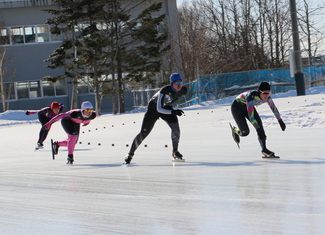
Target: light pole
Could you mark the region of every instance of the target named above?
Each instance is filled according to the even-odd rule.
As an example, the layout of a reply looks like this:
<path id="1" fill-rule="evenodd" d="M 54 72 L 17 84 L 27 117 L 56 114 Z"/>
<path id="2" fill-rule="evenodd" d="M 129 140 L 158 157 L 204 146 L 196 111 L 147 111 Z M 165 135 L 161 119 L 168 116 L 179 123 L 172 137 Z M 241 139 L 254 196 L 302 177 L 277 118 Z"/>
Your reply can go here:
<path id="1" fill-rule="evenodd" d="M 294 58 L 296 71 L 295 72 L 295 76 L 297 94 L 298 96 L 303 95 L 305 95 L 305 87 L 304 76 L 302 68 L 302 63 L 301 54 L 300 43 L 298 27 L 297 13 L 296 6 L 296 1 L 294 0 L 290 0 L 291 19 L 292 23 L 292 32 L 293 40 Z"/>

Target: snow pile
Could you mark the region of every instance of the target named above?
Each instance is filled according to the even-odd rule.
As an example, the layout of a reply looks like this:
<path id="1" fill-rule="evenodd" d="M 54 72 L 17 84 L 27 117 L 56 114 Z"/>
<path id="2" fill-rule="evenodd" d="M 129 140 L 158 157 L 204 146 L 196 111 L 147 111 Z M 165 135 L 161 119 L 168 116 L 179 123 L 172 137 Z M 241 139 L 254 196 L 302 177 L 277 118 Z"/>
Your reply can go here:
<path id="1" fill-rule="evenodd" d="M 5 126 L 23 124 L 30 123 L 38 123 L 38 116 L 36 115 L 26 115 L 25 112 L 27 111 L 19 110 L 10 110 L 3 113 L 0 113 L 0 127 Z"/>
<path id="2" fill-rule="evenodd" d="M 285 93 L 273 94 L 271 95 L 280 112 L 281 116 L 287 125 L 288 125 L 292 128 L 302 128 L 311 127 L 315 128 L 324 126 L 325 122 L 324 108 L 325 104 L 325 91 L 324 87 L 314 87 L 306 90 L 306 96 L 296 96 L 296 91 L 294 90 Z M 37 115 L 26 115 L 24 110 L 18 110 L 16 111 L 8 111 L 0 114 L 0 127 L 13 125 L 39 123 Z M 184 110 L 200 110 L 223 109 L 228 109 L 235 97 L 235 96 L 225 98 L 213 101 L 204 102 L 200 104 L 185 108 Z M 277 122 L 267 105 L 263 104 L 257 108 L 265 126 L 274 126 Z M 142 107 L 143 108 L 137 108 L 122 115 L 129 115 L 146 112 L 146 108 Z M 220 117 L 220 122 L 224 124 L 230 121 L 228 116 Z M 102 116 L 104 117 L 112 114 L 107 114 Z"/>

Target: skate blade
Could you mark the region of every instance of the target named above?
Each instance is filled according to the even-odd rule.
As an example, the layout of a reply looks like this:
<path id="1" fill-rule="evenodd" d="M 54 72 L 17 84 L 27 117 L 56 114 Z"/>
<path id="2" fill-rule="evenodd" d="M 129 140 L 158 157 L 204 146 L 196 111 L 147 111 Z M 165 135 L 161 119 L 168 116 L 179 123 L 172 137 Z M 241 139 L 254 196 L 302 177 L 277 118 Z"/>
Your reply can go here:
<path id="1" fill-rule="evenodd" d="M 173 157 L 172 162 L 185 162 L 185 159 L 174 159 Z"/>
<path id="2" fill-rule="evenodd" d="M 232 136 L 239 149 L 240 149 L 240 144 L 239 146 L 240 140 L 240 139 L 237 140 L 236 137 L 238 136 L 239 139 L 239 137 L 234 131 L 234 127 L 231 125 L 230 121 L 229 123 L 232 133 Z"/>
<path id="3" fill-rule="evenodd" d="M 44 147 L 35 147 L 35 151 L 42 149 L 44 149 Z"/>
<path id="4" fill-rule="evenodd" d="M 271 155 L 272 156 L 264 155 L 263 154 L 262 158 L 272 159 L 276 159 L 281 158 L 279 156 Z"/>

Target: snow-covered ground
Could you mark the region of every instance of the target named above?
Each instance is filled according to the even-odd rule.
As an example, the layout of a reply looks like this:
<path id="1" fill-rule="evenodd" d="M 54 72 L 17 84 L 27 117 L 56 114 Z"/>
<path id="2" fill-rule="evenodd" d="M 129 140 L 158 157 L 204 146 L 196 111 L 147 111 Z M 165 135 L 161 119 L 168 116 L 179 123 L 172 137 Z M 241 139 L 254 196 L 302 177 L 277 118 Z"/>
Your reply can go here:
<path id="1" fill-rule="evenodd" d="M 131 165 L 127 167 L 121 165 L 135 135 L 139 132 L 144 112 L 135 112 L 119 115 L 104 115 L 95 119 L 88 127 L 83 127 L 75 153 L 75 165 L 65 165 L 67 154 L 66 149 L 61 148 L 55 160 L 52 160 L 49 144 L 51 138 L 58 140 L 66 139 L 66 135 L 58 122 L 53 125 L 45 145 L 45 149 L 35 152 L 34 148 L 40 127 L 37 116 L 26 116 L 23 111 L 10 111 L 0 115 L 0 131 L 2 135 L 0 166 L 0 209 L 0 234 L 149 234 L 237 234 L 323 234 L 325 230 L 325 160 L 324 154 L 325 112 L 325 87 L 307 89 L 307 95 L 297 97 L 295 91 L 272 96 L 288 128 L 283 133 L 267 104 L 262 105 L 257 108 L 263 120 L 268 138 L 268 148 L 280 155 L 280 159 L 262 159 L 256 134 L 252 127 L 250 136 L 241 139 L 241 148 L 238 149 L 231 136 L 228 122 L 235 124 L 230 114 L 230 103 L 234 97 L 191 107 L 184 109 L 186 115 L 179 118 L 181 129 L 180 151 L 184 156 L 187 162 L 173 165 L 171 161 L 171 149 L 170 130 L 164 122 L 159 120 L 152 132 L 138 149 Z"/>

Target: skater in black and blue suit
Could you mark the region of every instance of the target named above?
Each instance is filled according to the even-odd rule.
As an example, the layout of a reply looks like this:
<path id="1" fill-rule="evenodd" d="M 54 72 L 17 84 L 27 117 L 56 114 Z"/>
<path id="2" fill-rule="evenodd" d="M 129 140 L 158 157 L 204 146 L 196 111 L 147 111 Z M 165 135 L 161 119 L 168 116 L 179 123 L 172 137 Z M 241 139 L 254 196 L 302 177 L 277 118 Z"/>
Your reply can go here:
<path id="1" fill-rule="evenodd" d="M 181 116 L 185 113 L 179 109 L 174 109 L 172 105 L 178 101 L 180 97 L 187 93 L 187 88 L 183 86 L 183 80 L 179 73 L 173 73 L 170 77 L 170 84 L 163 87 L 150 99 L 142 124 L 140 132 L 134 139 L 129 152 L 125 159 L 125 164 L 130 164 L 136 150 L 142 142 L 149 134 L 153 128 L 157 120 L 160 118 L 166 122 L 171 129 L 171 134 L 172 144 L 173 148 L 172 155 L 174 159 L 182 159 L 182 154 L 178 150 L 179 141 L 180 137 L 180 130 L 177 116 Z"/>

